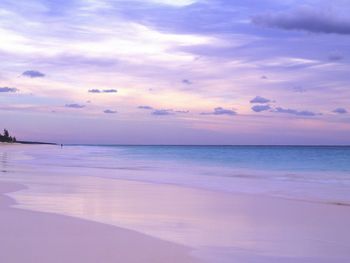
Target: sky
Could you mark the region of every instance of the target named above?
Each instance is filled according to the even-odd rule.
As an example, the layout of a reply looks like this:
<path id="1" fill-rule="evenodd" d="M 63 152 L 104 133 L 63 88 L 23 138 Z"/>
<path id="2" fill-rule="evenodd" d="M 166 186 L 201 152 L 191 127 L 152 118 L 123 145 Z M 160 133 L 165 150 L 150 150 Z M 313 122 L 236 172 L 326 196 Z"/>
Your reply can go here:
<path id="1" fill-rule="evenodd" d="M 168 0 L 32 0 L 24 1 L 0 0 L 0 128 L 8 128 L 18 139 L 47 141 L 61 143 L 127 144 L 350 144 L 350 6 L 348 0 Z"/>

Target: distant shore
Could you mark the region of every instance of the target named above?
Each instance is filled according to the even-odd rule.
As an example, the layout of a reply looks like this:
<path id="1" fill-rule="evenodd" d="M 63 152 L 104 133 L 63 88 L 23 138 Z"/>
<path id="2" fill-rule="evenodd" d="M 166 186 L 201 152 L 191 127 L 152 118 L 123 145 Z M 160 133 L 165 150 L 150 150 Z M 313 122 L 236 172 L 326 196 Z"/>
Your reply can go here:
<path id="1" fill-rule="evenodd" d="M 17 143 L 22 144 L 32 144 L 36 145 L 34 144 L 45 145 L 59 145 L 56 143 L 43 142 L 27 141 L 17 141 Z"/>
<path id="2" fill-rule="evenodd" d="M 56 143 L 41 142 L 29 141 L 18 141 L 16 142 L 0 142 L 0 146 L 2 144 L 6 145 L 17 144 L 23 145 L 21 144 L 34 145 L 60 145 Z"/>

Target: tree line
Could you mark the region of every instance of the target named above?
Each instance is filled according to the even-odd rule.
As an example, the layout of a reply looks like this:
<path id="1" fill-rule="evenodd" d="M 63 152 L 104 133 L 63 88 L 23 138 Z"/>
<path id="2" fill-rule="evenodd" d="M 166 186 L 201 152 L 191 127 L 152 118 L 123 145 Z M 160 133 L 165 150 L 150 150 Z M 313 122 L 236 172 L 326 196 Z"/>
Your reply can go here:
<path id="1" fill-rule="evenodd" d="M 3 134 L 0 134 L 0 142 L 4 142 L 13 143 L 17 141 L 16 138 L 17 137 L 10 136 L 10 134 L 8 130 L 6 129 L 5 128 Z"/>

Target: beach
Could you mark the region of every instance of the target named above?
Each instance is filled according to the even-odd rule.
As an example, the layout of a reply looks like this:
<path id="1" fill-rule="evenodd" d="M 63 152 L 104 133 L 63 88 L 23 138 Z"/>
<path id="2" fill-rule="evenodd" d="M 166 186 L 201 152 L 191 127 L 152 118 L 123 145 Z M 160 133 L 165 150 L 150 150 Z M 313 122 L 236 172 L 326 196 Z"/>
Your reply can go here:
<path id="1" fill-rule="evenodd" d="M 0 211 L 0 231 L 1 261 L 10 263 L 15 262 L 85 262 L 89 263 L 98 262 L 187 262 L 197 262 L 188 255 L 188 249 L 174 244 L 156 239 L 133 231 L 70 217 L 54 214 L 35 212 L 12 208 L 13 200 L 3 196 L 0 197 L 1 202 Z M 0 193 L 3 194 L 12 191 L 21 189 L 21 185 L 16 185 L 5 183 L 0 183 Z"/>
<path id="2" fill-rule="evenodd" d="M 291 195 L 252 191 L 258 187 L 269 186 L 265 181 L 248 179 L 248 185 L 254 184 L 254 188 L 245 188 L 240 177 L 233 184 L 239 183 L 238 188 L 231 191 L 218 191 L 219 187 L 206 188 L 196 184 L 182 184 L 171 179 L 156 181 L 155 174 L 170 176 L 169 171 L 152 167 L 148 163 L 132 158 L 129 163 L 122 159 L 122 165 L 111 167 L 102 150 L 93 149 L 94 165 L 90 165 L 86 156 L 86 148 L 68 147 L 64 150 L 54 146 L 1 145 L 0 212 L 0 245 L 2 258 L 8 263 L 27 262 L 208 262 L 226 263 L 231 262 L 283 262 L 335 262 L 344 263 L 350 260 L 350 231 L 348 226 L 350 221 L 350 209 L 346 195 L 327 200 L 318 196 L 312 198 L 296 196 L 293 191 Z M 187 169 L 189 178 L 194 170 L 189 166 L 172 172 L 179 179 Z M 66 157 L 72 160 L 76 157 L 78 164 L 61 160 Z M 193 175 L 191 181 L 199 179 Z M 294 190 L 310 189 L 305 187 Z M 214 182 L 222 183 L 218 178 Z"/>

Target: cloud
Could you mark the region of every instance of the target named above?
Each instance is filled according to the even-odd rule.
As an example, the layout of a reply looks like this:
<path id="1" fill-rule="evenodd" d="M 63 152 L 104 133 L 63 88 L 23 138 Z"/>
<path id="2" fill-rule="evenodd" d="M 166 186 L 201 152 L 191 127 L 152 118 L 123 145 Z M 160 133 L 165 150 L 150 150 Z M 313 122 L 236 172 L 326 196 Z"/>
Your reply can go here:
<path id="1" fill-rule="evenodd" d="M 257 15 L 252 18 L 252 22 L 257 25 L 262 26 L 287 30 L 298 30 L 310 32 L 314 33 L 335 34 L 350 35 L 350 19 L 348 19 L 336 16 L 337 15 L 330 11 L 315 10 L 315 8 L 309 7 L 304 6 L 287 12 L 271 13 Z"/>
<path id="2" fill-rule="evenodd" d="M 102 92 L 98 89 L 91 89 L 87 92 L 92 93 L 100 93 Z"/>
<path id="3" fill-rule="evenodd" d="M 183 110 L 165 109 L 154 109 L 153 107 L 149 106 L 140 106 L 137 108 L 145 110 L 154 110 L 150 113 L 153 115 L 159 115 L 157 116 L 167 115 L 173 115 L 177 113 L 184 114 L 186 114 L 190 112 L 188 111 Z"/>
<path id="4" fill-rule="evenodd" d="M 322 114 L 309 111 L 305 110 L 301 111 L 293 109 L 287 109 L 280 107 L 278 107 L 274 109 L 274 112 L 280 113 L 284 113 L 291 114 L 299 116 L 313 116 L 322 115 Z"/>
<path id="5" fill-rule="evenodd" d="M 193 84 L 190 80 L 186 79 L 183 79 L 182 82 L 184 84 L 190 85 Z"/>
<path id="6" fill-rule="evenodd" d="M 45 77 L 45 74 L 39 71 L 33 70 L 30 70 L 23 72 L 22 75 L 23 76 L 31 78 L 38 78 Z"/>
<path id="7" fill-rule="evenodd" d="M 338 108 L 332 111 L 335 113 L 340 114 L 345 114 L 349 112 L 344 108 Z"/>
<path id="8" fill-rule="evenodd" d="M 260 112 L 269 110 L 272 108 L 268 105 L 256 105 L 251 108 L 254 112 Z"/>
<path id="9" fill-rule="evenodd" d="M 139 109 L 152 110 L 153 108 L 154 107 L 148 106 L 138 106 Z"/>
<path id="10" fill-rule="evenodd" d="M 74 104 L 66 104 L 65 107 L 69 108 L 73 108 L 78 109 L 83 108 L 86 106 L 84 105 L 78 104 L 72 103 Z"/>
<path id="11" fill-rule="evenodd" d="M 186 114 L 190 112 L 187 110 L 177 110 L 174 112 L 179 113 Z"/>
<path id="12" fill-rule="evenodd" d="M 113 110 L 108 109 L 103 111 L 103 112 L 107 114 L 114 114 L 118 112 Z"/>
<path id="13" fill-rule="evenodd" d="M 18 89 L 16 88 L 4 87 L 0 87 L 0 93 L 14 93 L 18 91 Z"/>
<path id="14" fill-rule="evenodd" d="M 292 89 L 293 91 L 299 93 L 303 93 L 307 91 L 307 89 L 301 86 L 294 86 Z"/>
<path id="15" fill-rule="evenodd" d="M 255 98 L 250 101 L 250 103 L 267 103 L 271 102 L 271 100 L 260 96 L 256 96 Z"/>
<path id="16" fill-rule="evenodd" d="M 268 79 L 268 77 L 264 75 L 260 77 L 262 78 L 260 79 Z"/>
<path id="17" fill-rule="evenodd" d="M 339 61 L 345 58 L 344 57 L 342 54 L 341 54 L 337 52 L 335 52 L 331 53 L 328 57 L 328 60 L 333 61 Z"/>
<path id="18" fill-rule="evenodd" d="M 221 107 L 216 107 L 218 108 L 215 108 L 213 112 L 205 113 L 205 112 L 200 114 L 203 115 L 227 115 L 232 116 L 238 114 L 235 111 L 227 109 L 225 109 Z"/>
<path id="19" fill-rule="evenodd" d="M 191 5 L 197 1 L 195 0 L 163 0 L 148 0 L 148 1 L 159 4 L 165 5 L 169 5 L 175 7 L 182 7 L 186 6 Z"/>
<path id="20" fill-rule="evenodd" d="M 117 93 L 117 90 L 115 89 L 106 89 L 101 92 L 105 93 Z"/>
<path id="21" fill-rule="evenodd" d="M 107 89 L 103 90 L 97 89 L 91 89 L 87 91 L 90 93 L 116 93 L 119 92 L 115 89 Z"/>
<path id="22" fill-rule="evenodd" d="M 152 113 L 152 115 L 162 116 L 167 115 L 172 115 L 174 114 L 172 109 L 161 109 L 159 110 L 154 110 Z"/>

